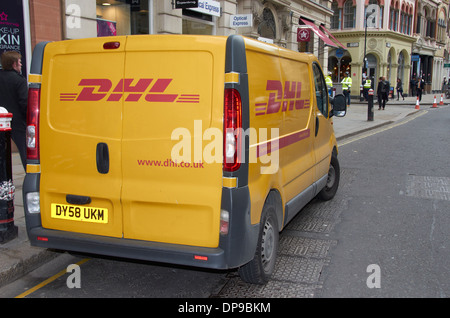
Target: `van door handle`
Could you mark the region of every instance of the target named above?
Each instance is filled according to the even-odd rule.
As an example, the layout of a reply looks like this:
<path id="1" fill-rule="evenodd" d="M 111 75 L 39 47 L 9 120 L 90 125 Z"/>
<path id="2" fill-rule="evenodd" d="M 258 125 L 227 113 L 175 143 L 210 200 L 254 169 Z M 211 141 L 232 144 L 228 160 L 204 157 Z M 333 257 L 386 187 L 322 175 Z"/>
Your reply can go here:
<path id="1" fill-rule="evenodd" d="M 319 127 L 319 119 L 316 115 L 316 120 L 315 131 L 315 135 L 317 138 Z"/>
<path id="2" fill-rule="evenodd" d="M 102 174 L 107 174 L 109 171 L 109 152 L 108 145 L 105 143 L 98 143 L 97 145 L 96 154 L 97 171 Z"/>
<path id="3" fill-rule="evenodd" d="M 82 205 L 90 204 L 91 202 L 91 198 L 87 196 L 83 196 L 67 194 L 66 197 L 66 199 L 67 203 L 71 204 Z"/>

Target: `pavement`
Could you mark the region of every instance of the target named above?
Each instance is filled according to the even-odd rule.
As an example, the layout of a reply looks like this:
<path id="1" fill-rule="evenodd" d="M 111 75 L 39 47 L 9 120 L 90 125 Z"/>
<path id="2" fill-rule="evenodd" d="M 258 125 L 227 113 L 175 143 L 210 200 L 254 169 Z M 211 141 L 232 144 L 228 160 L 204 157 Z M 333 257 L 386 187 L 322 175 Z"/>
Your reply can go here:
<path id="1" fill-rule="evenodd" d="M 14 221 L 18 228 L 18 237 L 6 243 L 0 244 L 0 287 L 9 283 L 31 271 L 61 254 L 60 252 L 42 248 L 30 246 L 26 231 L 22 193 L 22 186 L 25 173 L 18 153 L 12 153 L 13 171 L 13 181 L 15 186 L 14 213 Z M 428 110 L 432 107 L 434 100 L 434 94 L 422 95 L 422 100 L 419 105 L 420 110 L 415 109 L 417 97 L 406 97 L 405 100 L 389 100 L 386 106 L 385 110 L 378 110 L 378 106 L 375 102 L 374 109 L 374 121 L 367 121 L 367 102 L 362 102 L 353 99 L 345 117 L 333 119 L 336 138 L 340 140 L 359 133 L 398 121 L 412 114 L 424 109 Z M 441 94 L 436 94 L 436 100 L 438 108 L 440 103 Z M 444 106 L 448 106 L 450 100 L 443 98 Z"/>

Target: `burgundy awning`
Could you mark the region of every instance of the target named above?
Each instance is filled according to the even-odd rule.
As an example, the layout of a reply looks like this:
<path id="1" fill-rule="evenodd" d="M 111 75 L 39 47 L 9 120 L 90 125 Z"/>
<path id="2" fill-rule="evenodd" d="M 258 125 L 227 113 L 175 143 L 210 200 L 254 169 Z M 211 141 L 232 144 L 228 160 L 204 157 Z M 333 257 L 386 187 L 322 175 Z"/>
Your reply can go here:
<path id="1" fill-rule="evenodd" d="M 319 27 L 312 22 L 309 21 L 304 19 L 300 18 L 300 22 L 301 21 L 312 29 L 314 33 L 318 35 L 320 39 L 322 39 L 325 43 L 327 45 L 336 48 L 338 48 L 338 45 L 342 46 L 343 47 L 341 43 L 340 42 L 336 40 L 339 44 L 338 44 L 337 44 L 330 39 L 325 33 L 321 31 Z M 324 28 L 328 33 L 329 31 Z"/>

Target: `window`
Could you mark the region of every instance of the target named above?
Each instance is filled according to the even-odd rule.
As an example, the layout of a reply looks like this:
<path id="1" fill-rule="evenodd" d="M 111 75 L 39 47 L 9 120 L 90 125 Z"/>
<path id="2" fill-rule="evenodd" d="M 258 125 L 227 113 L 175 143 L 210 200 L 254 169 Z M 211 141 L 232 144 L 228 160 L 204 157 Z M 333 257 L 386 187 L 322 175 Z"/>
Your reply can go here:
<path id="1" fill-rule="evenodd" d="M 390 7 L 389 16 L 389 29 L 392 30 L 394 29 L 394 19 L 395 11 L 393 7 Z"/>
<path id="2" fill-rule="evenodd" d="M 402 52 L 400 52 L 398 59 L 398 65 L 397 74 L 397 78 L 401 79 L 402 82 L 404 82 L 404 78 L 403 78 L 405 62 L 404 53 Z"/>
<path id="3" fill-rule="evenodd" d="M 328 92 L 324 77 L 319 66 L 315 63 L 313 65 L 313 70 L 315 89 L 317 106 L 318 108 L 325 117 L 328 117 Z"/>
<path id="4" fill-rule="evenodd" d="M 340 29 L 340 8 L 339 10 L 337 1 L 334 1 L 331 6 L 331 10 L 333 11 L 333 15 L 331 18 L 331 29 Z"/>
<path id="5" fill-rule="evenodd" d="M 368 25 L 366 25 L 370 28 L 382 28 L 383 24 L 383 10 L 384 6 L 380 6 L 379 1 L 380 0 L 369 0 L 368 5 L 365 9 L 365 14 L 370 13 L 371 13 L 374 8 L 375 8 L 375 15 L 373 14 L 371 15 L 371 19 L 367 20 Z M 366 10 L 369 9 L 369 11 Z"/>
<path id="6" fill-rule="evenodd" d="M 420 14 L 418 14 L 417 18 L 416 29 L 416 33 L 419 34 L 420 34 L 421 30 L 421 21 L 422 19 Z"/>
<path id="7" fill-rule="evenodd" d="M 398 23 L 399 11 L 397 8 L 394 12 L 394 26 L 393 30 L 396 31 L 398 31 Z"/>
<path id="8" fill-rule="evenodd" d="M 391 52 L 389 51 L 387 58 L 387 74 L 386 78 L 389 82 L 391 80 L 391 76 L 392 64 Z"/>
<path id="9" fill-rule="evenodd" d="M 265 8 L 263 11 L 263 21 L 259 24 L 258 28 L 258 32 L 260 36 L 265 38 L 274 39 L 276 38 L 276 33 L 275 20 L 272 12 L 269 8 Z"/>
<path id="10" fill-rule="evenodd" d="M 404 33 L 405 27 L 404 29 L 405 18 L 405 14 L 402 12 L 400 15 L 400 33 Z"/>
<path id="11" fill-rule="evenodd" d="M 408 30 L 408 34 L 411 35 L 412 33 L 412 15 L 409 16 Z"/>
<path id="12" fill-rule="evenodd" d="M 182 27 L 182 34 L 212 35 L 215 34 L 214 25 L 214 20 L 213 16 L 204 14 L 195 11 L 184 9 L 182 11 L 183 16 Z"/>
<path id="13" fill-rule="evenodd" d="M 344 28 L 354 28 L 355 26 L 355 12 L 356 8 L 353 5 L 353 4 L 352 0 L 347 0 L 344 5 Z"/>
<path id="14" fill-rule="evenodd" d="M 444 10 L 442 10 L 439 12 L 438 25 L 438 29 L 437 40 L 440 42 L 445 43 L 446 35 L 446 28 L 447 28 L 445 16 L 446 16 L 446 14 Z"/>
<path id="15" fill-rule="evenodd" d="M 96 3 L 97 29 L 97 36 L 125 35 L 136 34 L 149 34 L 149 12 L 148 1 L 129 2 L 114 0 L 105 1 L 97 0 Z"/>

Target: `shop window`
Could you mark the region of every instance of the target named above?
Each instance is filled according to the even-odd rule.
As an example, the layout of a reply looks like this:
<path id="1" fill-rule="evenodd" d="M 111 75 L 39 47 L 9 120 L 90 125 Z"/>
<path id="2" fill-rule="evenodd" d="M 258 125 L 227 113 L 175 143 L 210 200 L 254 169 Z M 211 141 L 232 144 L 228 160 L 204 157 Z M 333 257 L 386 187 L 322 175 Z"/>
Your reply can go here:
<path id="1" fill-rule="evenodd" d="M 96 0 L 97 32 L 97 36 L 125 35 L 138 34 L 149 34 L 149 0 Z"/>
<path id="2" fill-rule="evenodd" d="M 213 16 L 205 14 L 191 10 L 183 9 L 182 11 L 183 15 L 182 28 L 182 34 L 210 35 L 212 35 L 215 33 L 214 24 L 214 20 Z"/>

